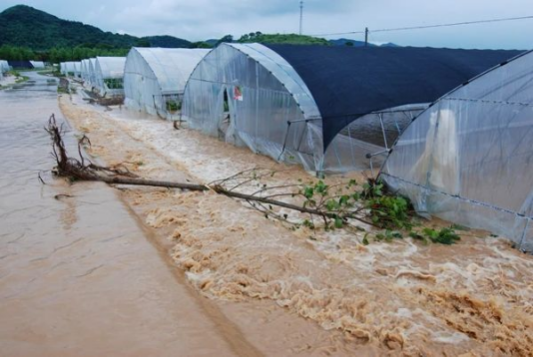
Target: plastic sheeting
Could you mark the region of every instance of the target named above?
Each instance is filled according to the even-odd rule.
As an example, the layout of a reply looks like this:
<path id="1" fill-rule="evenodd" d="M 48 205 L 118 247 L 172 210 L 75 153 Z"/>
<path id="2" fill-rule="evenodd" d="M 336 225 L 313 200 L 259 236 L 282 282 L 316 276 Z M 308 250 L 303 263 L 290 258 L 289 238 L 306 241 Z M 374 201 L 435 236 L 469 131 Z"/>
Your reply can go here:
<path id="1" fill-rule="evenodd" d="M 74 62 L 70 61 L 72 62 L 65 62 L 61 63 L 61 73 L 66 76 L 74 77 L 76 73 L 77 69 L 76 66 L 76 62 Z"/>
<path id="2" fill-rule="evenodd" d="M 87 77 L 86 84 L 90 87 L 94 87 L 96 84 L 96 76 L 95 72 L 96 62 L 96 58 L 89 58 L 87 64 Z"/>
<path id="3" fill-rule="evenodd" d="M 273 51 L 259 44 L 222 44 L 206 56 L 193 72 L 185 90 L 182 114 L 189 126 L 237 145 L 246 145 L 254 151 L 290 163 L 302 163 L 309 171 L 315 168 L 315 159 L 321 158 L 321 142 L 313 143 L 313 138 L 308 129 L 309 121 L 320 119 L 318 108 L 305 84 L 290 65 Z"/>
<path id="4" fill-rule="evenodd" d="M 41 61 L 30 61 L 31 65 L 32 63 L 33 68 L 38 69 L 44 69 L 45 67 L 45 63 Z"/>
<path id="5" fill-rule="evenodd" d="M 81 78 L 84 82 L 88 81 L 89 70 L 88 63 L 89 65 L 89 60 L 87 59 L 85 59 L 81 61 L 81 70 L 80 72 Z"/>
<path id="6" fill-rule="evenodd" d="M 101 96 L 124 96 L 123 82 L 124 72 L 126 57 L 97 57 L 95 62 L 94 85 Z"/>
<path id="7" fill-rule="evenodd" d="M 2 75 L 9 71 L 10 69 L 10 67 L 7 61 L 5 60 L 0 60 L 0 75 Z"/>
<path id="8" fill-rule="evenodd" d="M 75 71 L 74 75 L 76 78 L 80 78 L 81 76 L 81 63 L 79 60 L 78 62 L 74 62 Z"/>
<path id="9" fill-rule="evenodd" d="M 144 111 L 150 114 L 159 116 L 166 119 L 173 120 L 178 119 L 185 86 L 193 70 L 209 51 L 200 49 L 177 49 L 155 48 L 133 48 L 129 53 L 126 60 L 124 79 L 125 104 L 129 109 Z"/>
<path id="10" fill-rule="evenodd" d="M 410 124 L 414 118 L 427 108 L 430 104 L 411 104 L 372 113 L 361 117 L 351 123 L 336 135 L 326 151 L 324 159 L 324 171 L 328 172 L 341 173 L 353 170 L 372 170 L 380 168 L 387 156 L 390 149 L 397 139 Z M 322 129 L 315 134 L 319 138 L 322 133 Z"/>
<path id="11" fill-rule="evenodd" d="M 309 88 L 320 109 L 322 119 L 324 148 L 327 148 L 336 135 L 353 121 L 370 113 L 400 106 L 419 103 L 431 103 L 459 85 L 487 70 L 519 54 L 521 51 L 489 50 L 472 50 L 406 47 L 397 48 L 389 47 L 304 46 L 284 45 L 270 45 L 269 47 L 290 63 Z"/>
<path id="12" fill-rule="evenodd" d="M 11 68 L 18 69 L 33 69 L 33 66 L 29 60 L 22 60 L 18 61 L 14 60 L 9 60 L 8 63 Z"/>
<path id="13" fill-rule="evenodd" d="M 533 253 L 533 53 L 529 52 L 476 78 L 469 83 L 447 94 L 417 118 L 405 131 L 394 147 L 382 170 L 381 176 L 392 189 L 410 198 L 419 213 L 435 216 L 470 227 L 485 229 L 509 238 L 520 248 Z"/>
<path id="14" fill-rule="evenodd" d="M 480 51 L 412 48 L 388 50 L 377 50 L 346 48 L 339 49 L 317 46 L 265 46 L 258 44 L 222 44 L 205 57 L 192 74 L 185 93 L 183 116 L 193 127 L 238 145 L 246 145 L 254 151 L 288 163 L 301 163 L 308 171 L 343 172 L 368 169 L 374 164 L 378 168 L 386 158 L 387 150 L 414 117 L 440 96 L 493 65 L 515 55 L 516 51 Z"/>

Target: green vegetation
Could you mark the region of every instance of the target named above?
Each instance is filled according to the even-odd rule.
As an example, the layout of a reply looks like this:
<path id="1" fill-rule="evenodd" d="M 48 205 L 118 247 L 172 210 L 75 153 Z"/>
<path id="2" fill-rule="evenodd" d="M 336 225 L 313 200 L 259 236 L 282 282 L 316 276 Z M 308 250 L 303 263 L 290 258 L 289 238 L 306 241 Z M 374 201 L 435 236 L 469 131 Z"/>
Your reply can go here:
<path id="1" fill-rule="evenodd" d="M 187 48 L 191 45 L 189 41 L 168 36 L 156 36 L 139 38 L 134 36 L 117 34 L 103 31 L 95 27 L 78 22 L 63 20 L 47 13 L 24 5 L 18 5 L 7 9 L 0 13 L 0 45 L 10 45 L 16 47 L 30 48 L 36 51 L 50 50 L 52 48 L 73 48 L 77 47 L 88 48 L 95 48 L 103 50 L 128 49 L 134 46 L 141 47 L 182 47 Z"/>
<path id="2" fill-rule="evenodd" d="M 79 61 L 86 58 L 90 58 L 98 56 L 124 56 L 128 54 L 129 49 L 108 49 L 100 48 L 78 47 L 71 48 L 57 47 L 46 50 L 35 51 L 25 47 L 19 47 L 7 45 L 2 45 L 0 48 L 0 58 L 7 60 L 40 60 L 46 62 L 56 63 L 68 61 Z"/>
<path id="3" fill-rule="evenodd" d="M 366 199 L 365 203 L 365 207 L 369 210 L 372 223 L 382 228 L 403 229 L 411 229 L 412 227 L 411 216 L 413 211 L 410 203 L 408 199 L 400 196 L 388 195 L 384 194 L 384 184 L 380 182 L 373 182 L 371 181 L 363 185 L 362 198 Z"/>
<path id="4" fill-rule="evenodd" d="M 108 79 L 104 79 L 104 82 L 108 89 L 123 89 L 123 79 L 121 78 L 110 78 Z"/>
<path id="5" fill-rule="evenodd" d="M 304 208 L 314 209 L 323 216 L 324 228 L 328 230 L 346 227 L 349 220 L 354 218 L 359 219 L 370 218 L 371 224 L 384 230 L 373 235 L 366 233 L 361 243 L 365 245 L 371 244 L 369 240 L 391 242 L 396 239 L 401 239 L 408 236 L 425 244 L 432 243 L 450 245 L 458 242 L 460 238 L 455 229 L 466 229 L 468 228 L 453 225 L 439 230 L 430 228 L 413 229 L 417 224 L 414 211 L 410 202 L 407 198 L 387 193 L 384 184 L 378 181 L 370 180 L 362 186 L 362 190 L 358 190 L 357 182 L 353 180 L 345 185 L 330 186 L 320 180 L 314 184 L 301 185 L 298 193 L 291 196 L 302 196 L 304 200 Z M 312 229 L 316 229 L 316 225 L 312 218 L 301 222 L 303 226 Z"/>
<path id="6" fill-rule="evenodd" d="M 22 74 L 18 71 L 16 70 L 7 71 L 9 72 L 7 73 L 15 76 L 15 83 L 21 83 L 26 81 L 30 78 L 29 77 L 21 75 Z"/>
<path id="7" fill-rule="evenodd" d="M 455 243 L 460 240 L 460 238 L 453 229 L 452 227 L 448 228 L 444 228 L 440 230 L 436 230 L 431 228 L 425 228 L 420 232 L 412 232 L 408 235 L 413 238 L 421 241 L 427 244 L 429 242 L 437 243 L 447 245 L 451 245 Z"/>
<path id="8" fill-rule="evenodd" d="M 29 80 L 29 77 L 21 75 L 21 74 L 19 71 L 15 70 L 11 70 L 7 72 L 7 75 L 10 75 L 15 77 L 15 84 L 19 84 Z M 3 85 L 5 86 L 0 85 L 0 89 L 5 89 L 10 87 L 12 85 Z"/>
<path id="9" fill-rule="evenodd" d="M 252 43 L 254 42 L 268 44 L 284 44 L 307 45 L 323 45 L 327 46 L 331 44 L 325 39 L 302 35 L 294 34 L 264 34 L 260 32 L 253 32 L 242 36 L 238 41 L 240 43 Z"/>
<path id="10" fill-rule="evenodd" d="M 171 99 L 166 101 L 166 110 L 171 113 L 181 110 L 181 102 L 174 100 Z"/>
<path id="11" fill-rule="evenodd" d="M 214 47 L 210 44 L 206 42 L 195 42 L 191 44 L 190 48 L 208 49 L 210 49 Z"/>

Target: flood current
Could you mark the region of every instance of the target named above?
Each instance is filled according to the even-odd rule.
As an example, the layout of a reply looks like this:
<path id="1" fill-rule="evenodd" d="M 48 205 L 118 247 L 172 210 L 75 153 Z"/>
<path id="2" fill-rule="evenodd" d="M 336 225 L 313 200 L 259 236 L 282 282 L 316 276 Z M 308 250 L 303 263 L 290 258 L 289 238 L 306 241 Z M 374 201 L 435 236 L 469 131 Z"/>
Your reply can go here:
<path id="1" fill-rule="evenodd" d="M 304 170 L 284 165 L 185 128 L 176 131 L 169 122 L 139 115 L 119 107 L 101 107 L 85 102 L 83 87 L 74 84 L 77 94 L 57 96 L 57 80 L 29 72 L 29 82 L 0 92 L 0 356 L 295 356 L 531 356 L 533 343 L 533 284 L 531 276 L 533 259 L 514 250 L 505 239 L 491 237 L 487 232 L 463 231 L 461 242 L 453 246 L 425 245 L 408 238 L 387 242 L 375 241 L 371 229 L 325 231 L 302 228 L 295 230 L 268 219 L 245 204 L 210 192 L 203 193 L 121 186 L 119 190 L 97 183 L 70 183 L 49 174 L 54 164 L 49 137 L 44 128 L 52 112 L 64 127 L 68 151 L 76 153 L 76 136 L 84 132 L 93 142 L 86 155 L 107 165 L 123 164 L 140 177 L 159 180 L 206 183 L 255 167 L 273 170 L 277 175 L 267 175 L 261 183 L 273 187 L 312 179 Z M 429 221 L 422 224 L 436 229 L 449 223 Z"/>
<path id="2" fill-rule="evenodd" d="M 226 322 L 204 304 L 165 261 L 166 255 L 150 243 L 150 234 L 142 229 L 112 189 L 100 184 L 79 184 L 72 186 L 48 173 L 54 164 L 49 137 L 44 128 L 52 112 L 65 127 L 69 149 L 73 149 L 74 138 L 68 124 L 63 119 L 57 103 L 57 80 L 30 72 L 28 82 L 0 92 L 0 355 L 5 356 L 161 356 L 192 355 L 196 356 L 254 354 L 242 340 L 235 344 L 238 334 L 228 326 L 221 331 Z M 45 183 L 39 182 L 39 172 Z"/>

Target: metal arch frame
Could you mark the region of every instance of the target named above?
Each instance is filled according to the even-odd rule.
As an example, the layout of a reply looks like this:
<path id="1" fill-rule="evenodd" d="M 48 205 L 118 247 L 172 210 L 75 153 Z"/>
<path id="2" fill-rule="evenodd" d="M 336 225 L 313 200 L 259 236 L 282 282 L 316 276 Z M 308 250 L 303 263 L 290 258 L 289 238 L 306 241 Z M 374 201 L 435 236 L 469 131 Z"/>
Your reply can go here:
<path id="1" fill-rule="evenodd" d="M 313 121 L 322 119 L 318 106 L 306 84 L 293 67 L 282 57 L 266 46 L 257 43 L 249 44 L 241 44 L 223 43 L 218 46 L 226 46 L 252 59 L 258 64 L 264 67 L 267 71 L 271 73 L 296 103 L 300 110 L 304 118 L 303 120 L 291 121 L 287 120 L 287 129 L 285 134 L 281 151 L 278 157 L 279 162 L 286 149 L 286 144 L 290 128 L 292 123 Z M 216 47 L 201 60 L 192 72 L 185 86 L 184 93 L 186 93 L 195 73 L 205 60 L 216 51 Z M 307 103 L 303 102 L 302 98 L 306 99 Z M 292 81 L 285 81 L 286 77 Z M 296 96 L 298 94 L 304 95 L 302 97 Z M 180 113 L 180 120 L 184 119 Z M 196 81 L 203 81 L 199 79 L 193 79 Z"/>

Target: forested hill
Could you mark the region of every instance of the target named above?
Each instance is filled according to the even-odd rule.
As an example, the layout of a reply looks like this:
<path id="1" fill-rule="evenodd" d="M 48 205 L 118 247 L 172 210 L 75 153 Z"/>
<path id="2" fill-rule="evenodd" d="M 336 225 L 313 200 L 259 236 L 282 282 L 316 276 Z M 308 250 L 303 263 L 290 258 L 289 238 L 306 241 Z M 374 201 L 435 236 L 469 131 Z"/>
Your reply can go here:
<path id="1" fill-rule="evenodd" d="M 7 45 L 30 48 L 36 50 L 45 50 L 55 47 L 74 47 L 78 46 L 102 48 L 129 48 L 133 46 L 172 47 L 189 47 L 191 43 L 185 40 L 169 36 L 157 36 L 141 38 L 128 35 L 122 35 L 103 31 L 95 27 L 78 22 L 63 20 L 57 17 L 25 5 L 18 5 L 7 9 L 0 13 L 0 46 Z"/>

